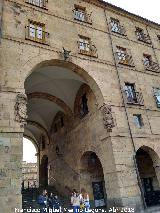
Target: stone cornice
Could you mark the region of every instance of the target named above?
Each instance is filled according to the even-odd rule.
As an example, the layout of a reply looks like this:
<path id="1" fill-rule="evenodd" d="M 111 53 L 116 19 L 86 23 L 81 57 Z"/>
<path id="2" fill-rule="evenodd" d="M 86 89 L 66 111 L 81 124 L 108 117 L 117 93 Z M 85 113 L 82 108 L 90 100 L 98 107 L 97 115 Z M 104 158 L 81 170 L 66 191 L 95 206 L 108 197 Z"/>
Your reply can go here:
<path id="1" fill-rule="evenodd" d="M 148 19 L 135 14 L 127 11 L 127 10 L 121 8 L 117 6 L 111 4 L 102 0 L 83 0 L 83 1 L 93 4 L 97 6 L 105 9 L 109 9 L 113 12 L 118 13 L 121 15 L 124 15 L 137 21 L 142 22 L 147 25 L 149 25 L 153 27 L 153 26 L 159 29 L 160 31 L 160 24 L 157 23 L 153 21 L 149 20 Z"/>

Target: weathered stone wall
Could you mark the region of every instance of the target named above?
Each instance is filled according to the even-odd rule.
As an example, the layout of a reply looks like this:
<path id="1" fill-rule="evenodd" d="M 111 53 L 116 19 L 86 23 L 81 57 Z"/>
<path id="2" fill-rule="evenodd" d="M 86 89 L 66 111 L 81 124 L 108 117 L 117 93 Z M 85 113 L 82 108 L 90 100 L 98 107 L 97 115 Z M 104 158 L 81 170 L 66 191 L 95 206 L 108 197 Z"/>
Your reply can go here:
<path id="1" fill-rule="evenodd" d="M 85 79 L 95 95 L 98 107 L 92 115 L 88 115 L 82 120 L 75 120 L 75 126 L 71 129 L 63 129 L 56 137 L 52 135 L 52 143 L 44 151 L 40 153 L 40 160 L 45 154 L 50 156 L 49 162 L 54 160 L 58 163 L 52 164 L 50 174 L 54 176 L 57 169 L 57 167 L 66 168 L 66 164 L 62 165 L 59 161 L 55 160 L 55 149 L 56 143 L 62 146 L 65 160 L 70 166 L 70 172 L 64 177 L 63 173 L 56 173 L 58 180 L 65 178 L 66 184 L 69 188 L 73 186 L 79 187 L 79 183 L 71 171 L 79 169 L 79 161 L 83 153 L 88 150 L 96 152 L 102 164 L 109 205 L 125 205 L 141 206 L 140 201 L 140 195 L 133 157 L 135 151 L 143 145 L 152 147 L 159 156 L 160 150 L 160 124 L 160 112 L 156 105 L 152 90 L 153 87 L 160 87 L 160 78 L 159 73 L 145 71 L 142 60 L 145 53 L 152 55 L 153 61 L 160 63 L 160 43 L 155 35 L 160 34 L 159 26 L 151 24 L 140 19 L 112 9 L 110 7 L 106 8 L 106 15 L 103 7 L 99 7 L 93 4 L 78 0 L 69 0 L 49 1 L 47 5 L 48 10 L 40 9 L 26 3 L 22 0 L 13 1 L 9 0 L 5 0 L 3 20 L 3 38 L 1 42 L 0 60 L 0 128 L 2 140 L 0 163 L 2 171 L 2 181 L 0 181 L 0 191 L 3 213 L 9 213 L 12 209 L 21 205 L 20 187 L 21 185 L 21 166 L 19 165 L 22 158 L 22 137 L 23 129 L 18 122 L 15 121 L 15 106 L 17 93 L 24 93 L 24 83 L 27 77 L 35 68 L 38 64 L 43 63 L 40 66 L 50 63 L 53 65 L 59 62 L 59 65 L 65 66 L 77 73 Z M 28 19 L 46 24 L 46 31 L 50 33 L 47 41 L 48 45 L 39 44 L 25 39 L 25 28 L 28 24 Z M 133 105 L 127 106 L 127 110 L 125 110 L 120 88 L 124 88 L 124 82 L 135 83 L 137 91 L 141 91 L 144 99 L 144 106 Z M 98 58 L 93 58 L 78 54 L 78 35 L 83 35 L 91 38 L 97 49 L 98 54 Z M 130 49 L 134 61 L 135 67 L 120 66 L 115 63 L 114 58 L 115 49 L 117 45 Z M 97 109 L 104 103 L 111 104 L 115 125 L 111 134 L 104 129 L 101 112 Z M 86 7 L 88 13 L 92 12 L 92 25 L 73 20 L 74 3 Z M 110 21 L 110 17 L 118 18 L 125 28 L 127 35 L 126 37 L 111 33 L 107 25 Z M 135 25 L 144 28 L 146 33 L 148 32 L 152 41 L 152 45 L 148 45 L 137 41 L 135 34 Z M 71 62 L 76 65 L 76 68 L 68 63 L 63 61 L 62 52 L 63 47 L 71 51 Z M 142 114 L 144 126 L 140 129 L 136 127 L 133 121 L 133 114 Z M 5 150 L 3 143 L 8 143 L 10 148 L 8 153 L 4 154 Z M 73 177 L 73 182 L 68 179 L 68 175 Z M 131 141 L 131 135 L 129 129 L 129 124 L 133 138 Z M 12 194 L 18 195 L 13 198 Z M 75 153 L 74 157 L 70 151 Z M 53 184 L 51 178 L 49 183 Z M 126 111 L 128 115 L 128 121 L 126 115 Z M 9 171 L 4 171 L 7 167 Z M 95 85 L 91 79 L 94 79 Z"/>

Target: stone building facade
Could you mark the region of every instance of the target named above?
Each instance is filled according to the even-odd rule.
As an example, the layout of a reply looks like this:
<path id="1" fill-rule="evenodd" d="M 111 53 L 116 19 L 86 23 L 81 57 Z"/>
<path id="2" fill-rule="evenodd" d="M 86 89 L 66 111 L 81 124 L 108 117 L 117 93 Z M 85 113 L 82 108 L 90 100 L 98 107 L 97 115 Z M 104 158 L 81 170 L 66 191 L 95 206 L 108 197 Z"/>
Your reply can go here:
<path id="1" fill-rule="evenodd" d="M 23 161 L 22 164 L 22 176 L 23 174 L 22 182 L 24 189 L 29 188 L 38 188 L 38 170 L 37 163 L 28 163 L 25 161 Z"/>
<path id="2" fill-rule="evenodd" d="M 23 136 L 30 138 L 38 145 L 39 154 L 40 182 L 41 186 L 54 185 L 63 194 L 69 195 L 73 188 L 79 189 L 84 188 L 89 192 L 91 202 L 96 206 L 121 207 L 126 206 L 140 209 L 144 206 L 153 204 L 160 189 L 160 79 L 160 25 L 134 15 L 100 0 L 20 0 L 2 0 L 0 4 L 0 88 L 0 200 L 3 213 L 14 212 L 14 208 L 21 208 L 22 156 L 22 144 Z"/>

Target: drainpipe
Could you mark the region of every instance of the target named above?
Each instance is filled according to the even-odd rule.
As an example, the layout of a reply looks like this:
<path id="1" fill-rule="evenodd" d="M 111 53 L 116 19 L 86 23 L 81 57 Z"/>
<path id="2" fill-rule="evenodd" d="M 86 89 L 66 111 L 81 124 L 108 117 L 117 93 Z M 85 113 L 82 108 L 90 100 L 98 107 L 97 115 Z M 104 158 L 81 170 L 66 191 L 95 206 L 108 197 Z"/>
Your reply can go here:
<path id="1" fill-rule="evenodd" d="M 122 83 L 120 77 L 119 71 L 116 63 L 116 60 L 113 47 L 113 44 L 110 32 L 110 28 L 109 26 L 107 17 L 105 9 L 104 8 L 104 12 L 106 20 L 107 28 L 111 46 L 113 55 L 114 57 L 114 64 L 116 69 L 119 85 L 121 93 L 122 99 L 122 106 L 124 106 L 126 118 L 127 118 L 128 128 L 129 128 L 129 132 L 131 139 L 132 144 L 134 153 L 133 158 L 135 169 L 136 171 L 138 184 L 140 189 L 142 202 L 143 204 L 143 208 L 145 209 L 147 208 L 144 195 L 144 192 L 141 180 L 138 169 L 137 165 L 136 156 L 136 148 L 135 146 L 133 137 L 130 124 L 129 120 L 129 116 L 127 110 L 126 102 L 124 97 L 124 93 L 122 87 L 121 88 Z"/>
<path id="2" fill-rule="evenodd" d="M 4 0 L 1 0 L 0 7 L 0 15 L 1 13 L 0 22 L 0 42 L 1 44 L 2 32 L 3 18 L 4 4 Z"/>

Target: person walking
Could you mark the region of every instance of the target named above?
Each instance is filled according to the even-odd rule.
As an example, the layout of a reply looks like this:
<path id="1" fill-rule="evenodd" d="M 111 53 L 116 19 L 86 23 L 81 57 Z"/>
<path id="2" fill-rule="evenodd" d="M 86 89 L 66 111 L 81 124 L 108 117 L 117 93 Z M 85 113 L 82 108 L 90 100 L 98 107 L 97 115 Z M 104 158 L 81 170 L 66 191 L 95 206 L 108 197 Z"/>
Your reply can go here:
<path id="1" fill-rule="evenodd" d="M 49 199 L 48 198 L 49 202 L 49 208 L 51 208 L 53 210 L 59 210 L 60 212 L 60 206 L 61 208 L 59 199 L 57 195 L 53 196 L 53 193 L 51 193 Z"/>
<path id="2" fill-rule="evenodd" d="M 43 190 L 42 194 L 40 195 L 39 195 L 38 199 L 38 203 L 40 206 L 40 211 L 41 213 L 45 213 L 47 211 L 45 211 L 47 207 L 47 201 L 48 197 L 47 194 L 47 190 Z"/>
<path id="3" fill-rule="evenodd" d="M 83 187 L 81 190 L 81 195 L 80 196 L 82 197 L 80 197 L 82 204 L 84 207 L 83 206 L 83 211 L 84 213 L 88 212 L 90 208 L 89 195 Z"/>
<path id="4" fill-rule="evenodd" d="M 71 198 L 71 202 L 73 209 L 73 213 L 78 213 L 80 209 L 80 195 L 74 188 Z"/>

